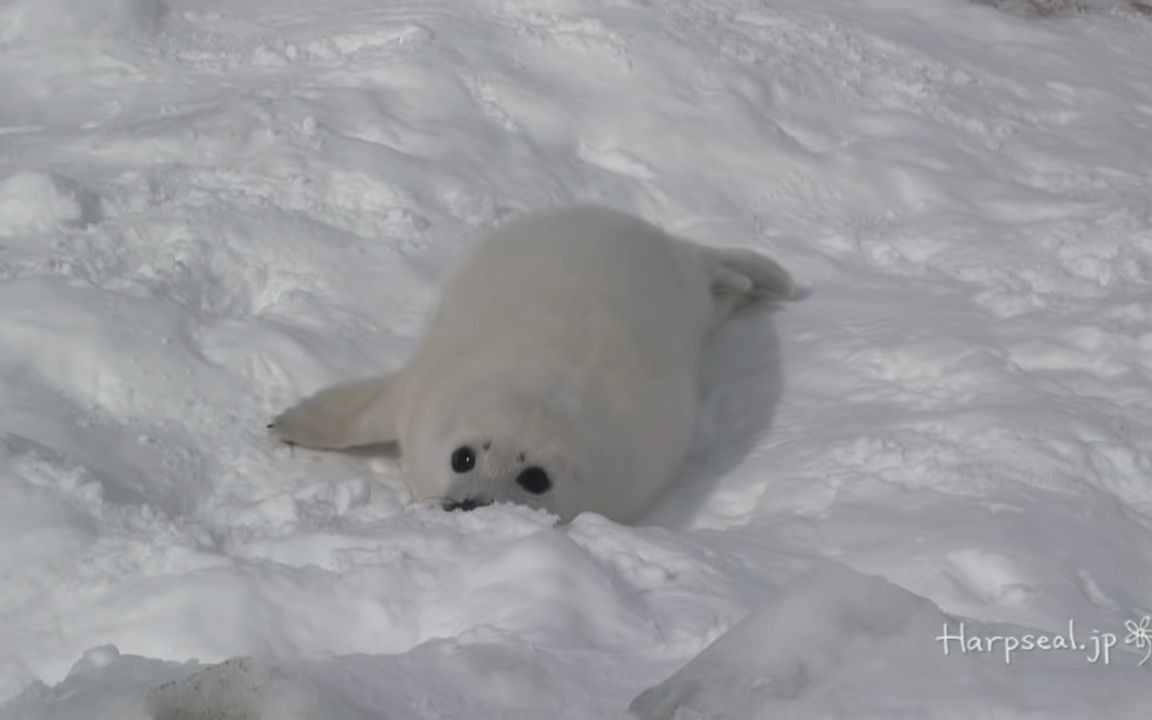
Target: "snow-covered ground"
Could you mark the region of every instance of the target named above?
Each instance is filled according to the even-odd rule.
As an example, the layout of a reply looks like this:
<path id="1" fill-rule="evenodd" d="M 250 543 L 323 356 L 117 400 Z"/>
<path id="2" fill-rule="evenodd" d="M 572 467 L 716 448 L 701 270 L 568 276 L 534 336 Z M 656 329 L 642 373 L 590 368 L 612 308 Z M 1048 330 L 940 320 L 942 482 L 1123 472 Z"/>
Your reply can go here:
<path id="1" fill-rule="evenodd" d="M 1118 2 L 1047 16 L 963 0 L 168 0 L 0 0 L 0 719 L 99 718 L 623 718 L 630 704 L 641 718 L 863 717 L 1144 718 L 1152 698 L 1152 667 L 1141 623 L 1152 607 L 1152 23 Z M 567 527 L 526 508 L 497 506 L 456 514 L 408 506 L 400 467 L 388 457 L 290 451 L 265 435 L 268 417 L 321 384 L 398 364 L 413 347 L 439 278 L 486 230 L 518 212 L 584 199 L 628 209 L 702 243 L 764 247 L 814 292 L 778 313 L 744 315 L 721 332 L 709 358 L 698 448 L 680 483 L 638 528 L 583 515 Z M 977 636 L 1077 636 L 1072 649 L 966 653 L 936 636 L 963 623 Z"/>

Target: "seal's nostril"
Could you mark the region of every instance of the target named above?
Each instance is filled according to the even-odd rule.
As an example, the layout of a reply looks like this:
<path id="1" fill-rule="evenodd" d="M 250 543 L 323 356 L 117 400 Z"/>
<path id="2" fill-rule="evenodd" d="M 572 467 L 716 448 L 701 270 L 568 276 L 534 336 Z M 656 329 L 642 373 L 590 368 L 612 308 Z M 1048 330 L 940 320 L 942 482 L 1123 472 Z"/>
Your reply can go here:
<path id="1" fill-rule="evenodd" d="M 516 482 L 524 489 L 530 493 L 535 495 L 539 495 L 544 493 L 551 489 L 552 483 L 546 471 L 536 466 L 532 466 L 522 471 L 517 477 Z"/>
<path id="2" fill-rule="evenodd" d="M 493 501 L 479 498 L 465 498 L 461 500 L 447 500 L 442 503 L 442 508 L 446 511 L 450 512 L 459 511 L 470 511 L 474 509 L 492 504 Z"/>

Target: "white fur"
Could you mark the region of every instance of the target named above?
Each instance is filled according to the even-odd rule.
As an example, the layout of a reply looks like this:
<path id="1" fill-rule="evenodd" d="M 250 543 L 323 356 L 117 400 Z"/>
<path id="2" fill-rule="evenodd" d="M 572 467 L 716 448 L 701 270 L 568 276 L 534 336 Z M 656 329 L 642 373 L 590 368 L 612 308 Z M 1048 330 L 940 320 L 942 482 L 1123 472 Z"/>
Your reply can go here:
<path id="1" fill-rule="evenodd" d="M 644 509 L 680 468 L 691 442 L 697 399 L 697 377 L 705 338 L 735 307 L 756 299 L 787 299 L 793 291 L 789 274 L 771 259 L 746 250 L 709 250 L 674 238 L 638 218 L 599 207 L 581 206 L 522 218 L 499 229 L 444 286 L 440 304 L 415 355 L 405 367 L 391 375 L 335 386 L 303 401 L 275 419 L 274 430 L 286 442 L 328 449 L 398 440 L 416 499 L 515 501 L 546 508 L 565 520 L 591 510 L 617 520 L 628 520 Z M 545 469 L 553 483 L 551 491 L 535 496 L 517 485 L 515 478 L 529 465 Z M 450 456 L 464 444 L 476 449 L 476 468 L 462 475 L 451 470 Z"/>

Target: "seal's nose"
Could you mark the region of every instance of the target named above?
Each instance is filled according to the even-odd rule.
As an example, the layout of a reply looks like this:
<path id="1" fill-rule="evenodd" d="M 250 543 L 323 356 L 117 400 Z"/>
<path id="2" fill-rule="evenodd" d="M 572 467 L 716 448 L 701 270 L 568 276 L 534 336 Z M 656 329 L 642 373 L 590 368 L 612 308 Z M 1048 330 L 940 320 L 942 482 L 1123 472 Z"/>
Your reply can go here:
<path id="1" fill-rule="evenodd" d="M 470 511 L 474 509 L 492 504 L 492 500 L 468 497 L 461 500 L 450 499 L 443 502 L 441 507 L 446 511 L 452 512 L 455 511 Z"/>

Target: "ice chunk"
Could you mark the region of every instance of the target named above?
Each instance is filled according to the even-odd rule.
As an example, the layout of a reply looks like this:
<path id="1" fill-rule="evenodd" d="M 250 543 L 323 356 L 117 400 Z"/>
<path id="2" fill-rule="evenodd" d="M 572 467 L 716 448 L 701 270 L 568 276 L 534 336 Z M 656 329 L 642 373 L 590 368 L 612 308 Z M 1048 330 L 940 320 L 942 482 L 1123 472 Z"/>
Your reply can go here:
<path id="1" fill-rule="evenodd" d="M 745 619 L 665 681 L 637 696 L 628 710 L 643 720 L 743 720 L 828 717 L 876 718 L 1065 717 L 1140 717 L 1140 708 L 1152 700 L 1152 686 L 1140 681 L 1135 663 L 1091 663 L 1094 648 L 1085 636 L 1072 647 L 1048 652 L 1017 653 L 1010 664 L 1004 661 L 1003 641 L 988 643 L 987 637 L 1025 637 L 1029 629 L 968 624 L 968 633 L 992 651 L 962 652 L 953 640 L 946 655 L 943 635 L 959 635 L 961 625 L 929 601 L 883 580 L 836 565 L 820 569 L 791 584 L 774 602 Z M 1093 675 L 1093 682 L 1062 683 L 1054 679 L 1074 675 Z"/>

